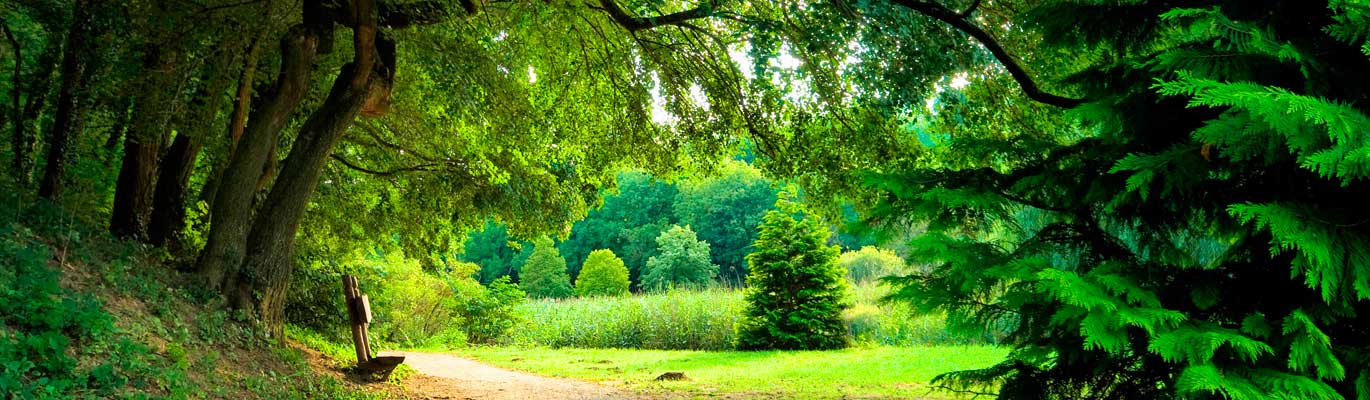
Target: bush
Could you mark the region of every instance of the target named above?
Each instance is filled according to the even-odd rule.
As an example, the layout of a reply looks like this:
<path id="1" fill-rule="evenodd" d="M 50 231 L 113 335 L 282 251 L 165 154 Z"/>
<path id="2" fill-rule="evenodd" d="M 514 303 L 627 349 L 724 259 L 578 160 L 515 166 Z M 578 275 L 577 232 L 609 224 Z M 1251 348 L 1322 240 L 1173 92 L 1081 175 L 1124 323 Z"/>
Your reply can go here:
<path id="1" fill-rule="evenodd" d="M 562 298 L 569 297 L 574 294 L 567 271 L 566 262 L 550 239 L 540 238 L 534 242 L 535 248 L 520 272 L 520 277 L 522 288 L 529 296 L 536 298 Z"/>
<path id="2" fill-rule="evenodd" d="M 865 246 L 859 250 L 842 253 L 838 262 L 847 270 L 847 279 L 854 284 L 865 284 L 880 278 L 898 273 L 904 268 L 905 264 L 904 260 L 892 251 L 871 246 Z"/>
<path id="3" fill-rule="evenodd" d="M 576 291 L 578 295 L 583 297 L 596 296 L 615 296 L 627 294 L 629 290 L 629 272 L 623 261 L 610 250 L 606 249 L 601 249 L 591 252 L 584 263 L 576 282 Z"/>
<path id="4" fill-rule="evenodd" d="M 71 391 L 119 387 L 126 383 L 129 371 L 113 360 L 98 366 L 78 366 L 76 355 L 105 339 L 114 328 L 112 318 L 94 298 L 70 292 L 61 286 L 58 271 L 46 266 L 53 255 L 48 247 L 0 229 L 0 283 L 0 392 L 7 398 L 61 397 Z"/>
<path id="5" fill-rule="evenodd" d="M 464 305 L 458 310 L 464 321 L 463 326 L 468 344 L 496 344 L 507 337 L 515 325 L 522 321 L 515 313 L 516 308 L 524 302 L 526 295 L 517 285 L 512 283 L 508 275 L 495 279 L 488 287 L 460 285 L 457 291 L 459 297 L 458 301 Z"/>
<path id="6" fill-rule="evenodd" d="M 710 247 L 708 243 L 698 240 L 695 234 L 689 227 L 674 226 L 657 237 L 658 255 L 649 258 L 642 276 L 641 287 L 646 290 L 662 290 L 674 287 L 689 288 L 701 288 L 709 285 L 718 274 L 719 266 L 712 263 L 709 253 Z"/>
<path id="7" fill-rule="evenodd" d="M 843 277 L 846 272 L 835 262 L 839 252 L 838 247 L 825 245 L 831 232 L 816 219 L 795 220 L 786 200 L 780 200 L 777 209 L 766 214 L 753 254 L 747 256 L 750 267 L 746 297 L 748 304 L 744 318 L 738 325 L 738 350 L 780 349 L 830 349 L 848 346 L 847 330 L 841 314 L 849 305 L 846 298 L 848 287 Z"/>
<path id="8" fill-rule="evenodd" d="M 379 261 L 384 264 L 376 268 L 384 269 L 384 277 L 360 282 L 360 289 L 371 298 L 374 318 L 372 331 L 375 336 L 407 346 L 415 346 L 428 343 L 430 338 L 438 335 L 451 327 L 460 326 L 461 318 L 457 315 L 458 303 L 452 287 L 443 279 L 425 271 L 417 261 L 405 258 L 402 253 L 392 252 Z M 468 277 L 480 268 L 473 264 L 459 263 L 454 267 L 453 276 Z"/>

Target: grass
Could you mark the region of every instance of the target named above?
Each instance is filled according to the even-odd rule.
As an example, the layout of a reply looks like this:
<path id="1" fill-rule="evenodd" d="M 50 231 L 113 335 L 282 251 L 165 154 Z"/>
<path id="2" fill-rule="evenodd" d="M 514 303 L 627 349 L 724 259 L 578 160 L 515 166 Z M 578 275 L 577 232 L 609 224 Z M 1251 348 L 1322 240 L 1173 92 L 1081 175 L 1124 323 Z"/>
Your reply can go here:
<path id="1" fill-rule="evenodd" d="M 0 212 L 0 398 L 167 398 L 380 399 L 387 394 L 367 392 L 335 377 L 315 374 L 301 353 L 280 345 L 226 310 L 221 301 L 208 299 L 171 266 L 165 256 L 140 245 L 111 238 L 96 219 L 83 218 L 42 202 L 25 208 L 24 213 Z M 0 204 L 16 204 L 12 192 L 0 183 Z"/>
<path id="2" fill-rule="evenodd" d="M 507 343 L 525 347 L 623 348 L 677 350 L 730 350 L 735 336 L 734 325 L 741 319 L 746 305 L 742 291 L 715 289 L 699 291 L 680 290 L 663 293 L 613 297 L 598 297 L 561 300 L 534 300 L 520 305 L 517 310 L 521 323 L 513 329 Z M 854 287 L 851 298 L 853 305 L 844 315 L 849 332 L 855 342 L 867 345 L 908 346 L 983 344 L 994 342 L 990 336 L 976 337 L 949 333 L 940 315 L 914 315 L 907 305 L 882 303 L 879 299 L 887 293 L 888 288 L 871 284 Z"/>
<path id="3" fill-rule="evenodd" d="M 986 346 L 924 346 L 920 347 L 867 347 L 833 351 L 757 352 L 719 352 L 674 350 L 562 349 L 505 347 L 475 347 L 458 351 L 462 355 L 502 367 L 544 375 L 584 380 L 641 391 L 695 397 L 818 399 L 854 398 L 886 398 L 959 399 L 965 397 L 934 390 L 927 384 L 934 376 L 945 372 L 986 367 L 1003 360 L 1008 349 Z M 688 381 L 654 381 L 656 377 L 665 372 L 684 372 Z"/>

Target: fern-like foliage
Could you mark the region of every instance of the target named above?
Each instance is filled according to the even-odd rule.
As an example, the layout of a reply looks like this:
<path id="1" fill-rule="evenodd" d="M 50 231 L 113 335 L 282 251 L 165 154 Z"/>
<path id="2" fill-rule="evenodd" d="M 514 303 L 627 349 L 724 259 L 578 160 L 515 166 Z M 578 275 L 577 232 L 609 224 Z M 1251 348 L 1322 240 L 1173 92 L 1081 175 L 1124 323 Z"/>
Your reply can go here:
<path id="1" fill-rule="evenodd" d="M 940 139 L 916 161 L 868 175 L 868 185 L 884 195 L 871 211 L 873 222 L 895 225 L 925 222 L 929 232 L 910 242 L 910 262 L 934 265 L 930 272 L 887 279 L 897 288 L 890 299 L 912 303 L 921 310 L 945 313 L 953 329 L 1001 332 L 1014 349 L 1006 361 L 989 368 L 945 374 L 935 381 L 944 387 L 995 391 L 1004 399 L 1370 399 L 1370 187 L 1370 9 L 1363 1 L 1198 1 L 1176 9 L 1167 2 L 1082 0 L 1033 3 L 1017 17 L 1037 39 L 1035 54 L 1073 53 L 1068 73 L 1056 85 L 1069 84 L 1093 101 L 1073 110 L 1032 120 L 980 119 L 997 125 L 971 127 L 947 117 L 927 129 L 958 133 Z M 1012 102 L 969 89 L 958 115 L 978 115 L 977 101 L 999 109 Z"/>

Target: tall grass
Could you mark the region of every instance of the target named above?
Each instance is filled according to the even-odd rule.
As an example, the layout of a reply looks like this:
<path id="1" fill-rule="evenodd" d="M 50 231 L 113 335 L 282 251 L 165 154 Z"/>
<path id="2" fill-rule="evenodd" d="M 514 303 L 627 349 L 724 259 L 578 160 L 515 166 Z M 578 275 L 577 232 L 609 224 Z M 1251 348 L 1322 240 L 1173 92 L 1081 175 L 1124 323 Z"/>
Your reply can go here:
<path id="1" fill-rule="evenodd" d="M 563 300 L 535 300 L 521 305 L 518 310 L 522 323 L 514 328 L 509 341 L 516 345 L 585 348 L 623 348 L 677 350 L 730 350 L 735 336 L 734 324 L 741 319 L 745 304 L 741 290 L 712 289 L 699 291 L 678 290 L 665 293 Z M 851 299 L 854 305 L 844 315 L 851 337 L 858 344 L 871 345 L 902 346 L 987 343 L 988 339 L 955 335 L 947 331 L 940 316 L 916 316 L 903 304 L 882 304 L 879 300 L 888 289 L 875 285 L 855 286 Z"/>
<path id="2" fill-rule="evenodd" d="M 551 300 L 530 301 L 519 307 L 524 323 L 513 330 L 512 338 L 515 344 L 557 347 L 715 350 L 730 349 L 735 334 L 733 326 L 741 317 L 744 305 L 741 292 L 721 290 L 688 291 L 676 290 L 667 293 L 616 297 L 599 297 L 557 301 Z"/>

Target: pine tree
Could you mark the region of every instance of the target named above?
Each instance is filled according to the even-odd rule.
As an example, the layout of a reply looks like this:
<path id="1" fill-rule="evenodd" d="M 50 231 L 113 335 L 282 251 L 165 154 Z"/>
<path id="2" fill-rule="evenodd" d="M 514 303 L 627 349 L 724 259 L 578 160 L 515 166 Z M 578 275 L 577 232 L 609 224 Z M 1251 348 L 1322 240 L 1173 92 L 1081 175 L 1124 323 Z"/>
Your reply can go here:
<path id="1" fill-rule="evenodd" d="M 534 241 L 534 250 L 527 260 L 520 272 L 521 280 L 520 285 L 530 297 L 539 298 L 565 298 L 574 295 L 565 261 L 551 240 L 544 237 Z"/>
<path id="2" fill-rule="evenodd" d="M 761 226 L 759 237 L 754 244 L 755 251 L 747 256 L 750 269 L 745 297 L 748 304 L 743 319 L 737 326 L 738 333 L 736 347 L 741 350 L 788 349 L 830 349 L 846 347 L 849 341 L 841 313 L 850 306 L 846 298 L 848 287 L 844 278 L 847 271 L 836 263 L 840 251 L 837 246 L 826 245 L 831 234 L 826 225 L 813 218 L 797 220 L 794 215 L 797 209 L 783 198 L 777 201 L 777 209 L 767 213 Z"/>
<path id="3" fill-rule="evenodd" d="M 599 249 L 591 252 L 585 261 L 576 281 L 575 290 L 578 296 L 584 297 L 593 296 L 616 296 L 629 294 L 629 272 L 624 262 L 609 249 Z"/>
<path id="4" fill-rule="evenodd" d="M 1370 295 L 1370 191 L 1370 123 L 1365 100 L 1370 93 L 1370 19 L 1362 3 L 1335 0 L 1328 3 L 1216 1 L 1174 10 L 1151 2 L 1046 2 L 1021 15 L 1021 25 L 1041 38 L 1036 53 L 1074 55 L 1055 62 L 1089 101 L 1067 113 L 1043 111 L 1036 120 L 1061 119 L 1067 123 L 963 127 L 955 121 L 978 112 L 977 100 L 1030 109 L 1022 100 L 1006 101 L 971 85 L 964 103 L 947 105 L 936 129 L 958 129 L 958 134 L 939 138 L 937 146 L 950 150 L 870 179 L 883 196 L 873 221 L 928 221 L 928 233 L 912 241 L 910 262 L 937 264 L 931 272 L 893 279 L 899 290 L 892 296 L 929 312 L 944 312 L 955 330 L 1003 329 L 1013 350 L 1007 360 L 990 368 L 940 375 L 938 384 L 959 389 L 996 390 L 1001 399 L 1317 399 L 1370 398 L 1370 325 L 1365 308 Z"/>

